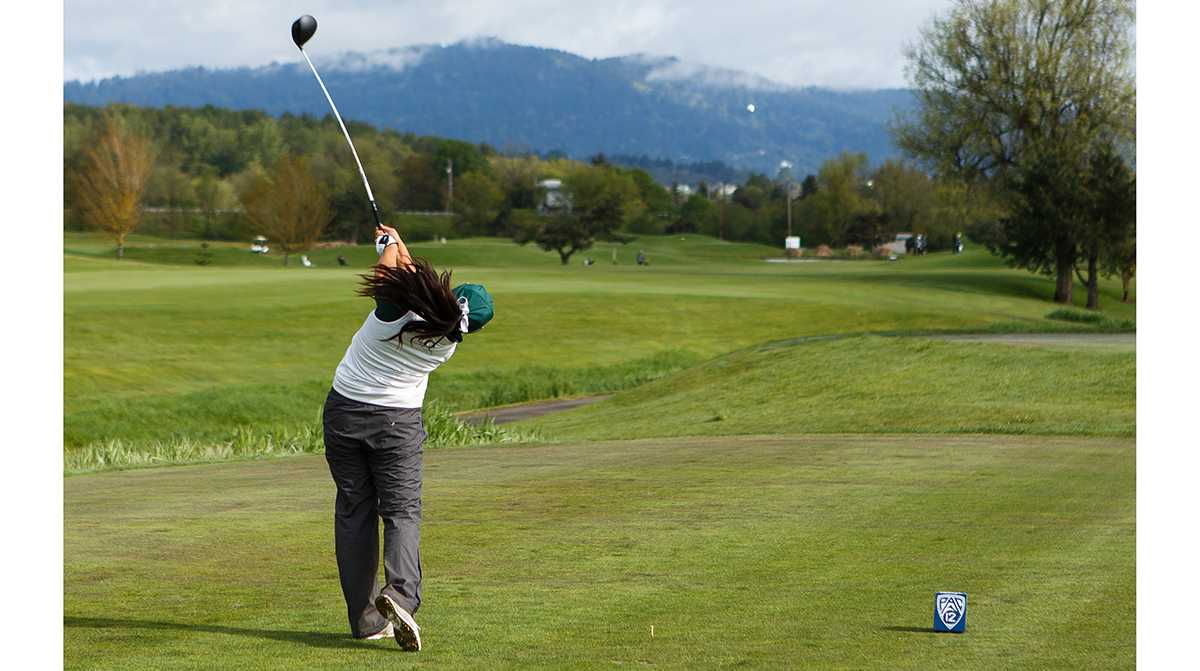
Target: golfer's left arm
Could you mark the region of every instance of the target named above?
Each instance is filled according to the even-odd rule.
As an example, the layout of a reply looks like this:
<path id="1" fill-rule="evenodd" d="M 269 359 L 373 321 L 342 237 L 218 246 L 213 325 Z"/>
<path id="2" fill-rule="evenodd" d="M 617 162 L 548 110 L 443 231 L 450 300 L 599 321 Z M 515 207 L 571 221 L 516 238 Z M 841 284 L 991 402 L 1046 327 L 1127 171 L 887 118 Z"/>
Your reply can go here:
<path id="1" fill-rule="evenodd" d="M 412 257 L 407 247 L 393 227 L 381 226 L 376 231 L 377 235 L 387 234 L 391 241 L 380 256 L 379 265 L 391 268 L 399 267 L 412 268 Z"/>
<path id="2" fill-rule="evenodd" d="M 412 267 L 412 259 L 407 247 L 393 227 L 381 226 L 376 231 L 376 235 L 388 235 L 390 241 L 380 256 L 376 271 L 376 277 L 383 273 L 382 268 Z M 406 311 L 393 304 L 377 300 L 374 313 L 379 320 L 386 322 L 393 322 L 403 317 Z"/>

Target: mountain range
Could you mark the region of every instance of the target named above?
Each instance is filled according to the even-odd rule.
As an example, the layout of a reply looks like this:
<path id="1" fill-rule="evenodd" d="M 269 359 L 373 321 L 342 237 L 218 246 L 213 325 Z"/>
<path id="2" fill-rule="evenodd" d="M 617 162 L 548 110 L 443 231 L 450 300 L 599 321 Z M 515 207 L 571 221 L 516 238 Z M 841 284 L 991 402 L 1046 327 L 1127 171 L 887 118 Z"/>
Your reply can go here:
<path id="1" fill-rule="evenodd" d="M 843 151 L 866 152 L 874 163 L 898 154 L 887 131 L 887 122 L 913 105 L 912 92 L 906 89 L 848 90 L 787 86 L 748 73 L 687 63 L 675 58 L 637 55 L 592 60 L 559 50 L 509 44 L 489 37 L 446 45 L 412 46 L 366 53 L 346 52 L 328 56 L 310 53 L 344 118 L 395 130 L 487 143 L 504 152 L 561 152 L 579 159 L 599 153 L 667 159 L 677 162 L 720 161 L 740 169 L 775 174 L 783 160 L 789 161 L 797 175 L 816 171 L 822 161 Z M 143 106 L 212 106 L 323 116 L 329 107 L 299 54 L 296 62 L 227 69 L 194 67 L 64 84 L 64 101 L 92 105 L 120 102 Z"/>

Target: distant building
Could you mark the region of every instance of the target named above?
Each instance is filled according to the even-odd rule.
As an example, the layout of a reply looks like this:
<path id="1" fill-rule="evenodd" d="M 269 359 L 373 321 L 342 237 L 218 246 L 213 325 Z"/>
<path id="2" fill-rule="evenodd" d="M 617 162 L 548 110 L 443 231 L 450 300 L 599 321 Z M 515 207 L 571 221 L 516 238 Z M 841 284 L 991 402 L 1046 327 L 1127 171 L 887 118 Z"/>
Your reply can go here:
<path id="1" fill-rule="evenodd" d="M 539 214 L 565 209 L 569 210 L 571 206 L 570 200 L 562 190 L 562 180 L 558 179 L 545 179 L 536 183 L 537 188 L 543 192 L 543 197 L 537 208 Z"/>

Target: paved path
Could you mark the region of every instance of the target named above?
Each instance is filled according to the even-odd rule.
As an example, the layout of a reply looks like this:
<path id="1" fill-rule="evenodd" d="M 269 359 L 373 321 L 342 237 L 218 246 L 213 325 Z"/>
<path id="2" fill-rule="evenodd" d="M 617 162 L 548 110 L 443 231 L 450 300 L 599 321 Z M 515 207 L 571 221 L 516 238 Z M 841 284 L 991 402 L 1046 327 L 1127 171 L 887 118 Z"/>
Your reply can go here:
<path id="1" fill-rule="evenodd" d="M 985 342 L 1029 346 L 1041 346 L 1116 350 L 1121 351 L 1136 351 L 1136 333 L 1101 334 L 1091 333 L 1036 333 L 1034 334 L 983 334 L 934 336 L 940 340 L 967 342 Z"/>

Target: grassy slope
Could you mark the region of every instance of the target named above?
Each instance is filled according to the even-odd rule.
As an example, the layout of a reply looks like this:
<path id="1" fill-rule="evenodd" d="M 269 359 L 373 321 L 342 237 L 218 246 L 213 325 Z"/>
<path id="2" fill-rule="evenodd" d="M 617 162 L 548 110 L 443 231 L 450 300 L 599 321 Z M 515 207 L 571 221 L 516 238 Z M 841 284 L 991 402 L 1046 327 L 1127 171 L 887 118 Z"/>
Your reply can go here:
<path id="1" fill-rule="evenodd" d="M 560 268 L 552 255 L 499 240 L 471 240 L 415 246 L 439 264 L 454 265 L 458 279 L 485 282 L 496 296 L 498 316 L 487 332 L 470 342 L 431 382 L 430 397 L 454 409 L 558 395 L 624 388 L 713 356 L 768 340 L 816 334 L 915 329 L 981 329 L 1001 324 L 1046 328 L 1048 280 L 1003 267 L 984 253 L 908 259 L 900 263 L 848 262 L 777 265 L 756 260 L 773 250 L 689 236 L 643 239 L 621 250 L 623 265 L 609 265 L 606 246 L 595 250 L 598 266 Z M 70 235 L 65 266 L 65 436 L 68 447 L 112 438 L 148 442 L 182 435 L 197 440 L 223 440 L 245 425 L 278 428 L 313 422 L 337 361 L 369 305 L 352 297 L 355 277 L 374 255 L 368 247 L 315 251 L 319 269 L 287 268 L 232 246 L 215 245 L 215 262 L 241 265 L 185 266 L 197 243 L 133 239 L 127 261 L 105 260 L 109 244 L 91 235 Z M 1113 284 L 1105 284 L 1106 309 L 1114 318 L 1132 318 L 1132 307 L 1118 304 Z M 646 249 L 653 265 L 642 269 L 629 264 L 638 248 Z M 338 268 L 332 258 L 342 252 L 357 267 Z"/>
<path id="2" fill-rule="evenodd" d="M 400 664 L 416 668 L 852 668 L 856 669 L 1129 668 L 1134 664 L 1134 448 L 1127 439 L 997 437 L 829 437 L 700 439 L 442 451 L 427 454 L 423 543 L 426 603 L 419 614 L 428 651 L 403 658 L 391 642 L 354 643 L 346 635 L 329 530 L 333 490 L 320 457 L 93 475 L 65 480 L 65 664 L 67 669 L 353 669 Z M 966 636 L 930 635 L 933 591 L 966 590 L 971 600 Z"/>
<path id="3" fill-rule="evenodd" d="M 65 662 L 67 669 L 360 668 L 378 663 L 445 668 L 609 668 L 613 666 L 941 669 L 974 668 L 1128 668 L 1134 664 L 1134 450 L 1131 438 L 912 435 L 769 437 L 759 435 L 432 451 L 427 453 L 423 537 L 427 600 L 419 615 L 429 650 L 401 659 L 391 643 L 352 643 L 345 634 L 329 530 L 332 487 L 320 457 L 99 474 L 65 480 Z M 1021 348 L 1001 344 L 873 337 L 757 346 L 806 335 L 896 330 L 1046 328 L 1048 281 L 1006 269 L 981 253 L 881 263 L 762 264 L 754 249 L 695 239 L 643 241 L 654 266 L 560 267 L 544 255 L 492 240 L 427 247 L 434 259 L 492 287 L 501 310 L 497 323 L 434 378 L 430 394 L 462 407 L 522 387 L 529 394 L 568 393 L 591 380 L 619 388 L 719 357 L 584 410 L 542 420 L 544 428 L 570 436 L 895 431 L 991 431 L 1130 435 L 1133 425 L 1133 354 L 1116 348 Z M 79 238 L 66 260 L 66 426 L 68 438 L 221 434 L 243 424 L 312 422 L 333 366 L 366 308 L 352 299 L 353 272 L 334 268 L 280 270 L 231 248 L 228 266 L 174 267 L 188 252 L 149 250 L 119 264 L 98 257 L 105 245 Z M 957 637 L 929 634 L 933 592 L 942 588 L 970 593 L 969 634 Z M 1133 318 L 1108 284 L 1104 298 L 1114 319 Z"/>
<path id="4" fill-rule="evenodd" d="M 1038 347 L 976 342 L 945 342 L 928 338 L 895 338 L 872 336 L 755 347 L 725 356 L 620 394 L 603 403 L 524 422 L 547 435 L 566 440 L 622 439 L 671 436 L 800 433 L 892 433 L 896 432 L 1095 435 L 1134 436 L 1136 424 L 1136 354 L 1119 348 Z"/>

